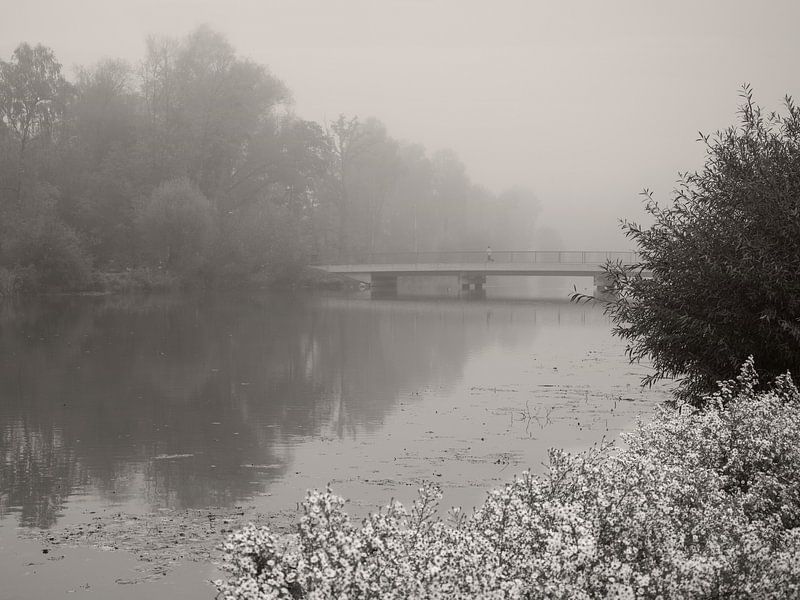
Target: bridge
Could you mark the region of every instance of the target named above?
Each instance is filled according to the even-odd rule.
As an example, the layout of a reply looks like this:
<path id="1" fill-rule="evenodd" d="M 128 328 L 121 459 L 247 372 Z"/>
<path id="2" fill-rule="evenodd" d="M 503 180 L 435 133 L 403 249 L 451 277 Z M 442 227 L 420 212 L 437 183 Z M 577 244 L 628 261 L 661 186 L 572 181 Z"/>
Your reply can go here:
<path id="1" fill-rule="evenodd" d="M 485 252 L 423 252 L 373 253 L 338 261 L 334 264 L 318 264 L 311 267 L 331 273 L 342 275 L 370 284 L 374 291 L 390 292 L 397 290 L 397 278 L 401 276 L 458 276 L 461 290 L 481 292 L 488 276 L 591 276 L 598 291 L 603 291 L 608 283 L 603 267 L 608 261 L 634 264 L 638 262 L 638 254 L 634 252 L 600 251 L 493 251 L 490 256 Z"/>

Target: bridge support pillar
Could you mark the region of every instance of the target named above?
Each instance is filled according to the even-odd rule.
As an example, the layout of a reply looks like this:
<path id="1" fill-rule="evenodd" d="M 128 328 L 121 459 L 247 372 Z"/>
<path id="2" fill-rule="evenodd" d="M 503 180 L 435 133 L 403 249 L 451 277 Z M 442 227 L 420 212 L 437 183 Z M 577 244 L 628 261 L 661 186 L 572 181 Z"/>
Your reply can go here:
<path id="1" fill-rule="evenodd" d="M 593 276 L 594 282 L 594 288 L 595 294 L 603 294 L 608 293 L 611 287 L 611 280 L 606 272 L 601 272 L 603 273 L 598 273 Z"/>
<path id="2" fill-rule="evenodd" d="M 396 297 L 398 288 L 397 283 L 399 278 L 395 275 L 378 273 L 371 273 L 371 283 L 370 287 L 371 291 L 371 297 L 375 298 L 384 297 Z"/>
<path id="3" fill-rule="evenodd" d="M 486 281 L 486 275 L 481 273 L 475 274 L 461 274 L 459 278 L 462 294 L 467 295 L 471 295 L 482 296 L 486 294 L 484 288 Z"/>

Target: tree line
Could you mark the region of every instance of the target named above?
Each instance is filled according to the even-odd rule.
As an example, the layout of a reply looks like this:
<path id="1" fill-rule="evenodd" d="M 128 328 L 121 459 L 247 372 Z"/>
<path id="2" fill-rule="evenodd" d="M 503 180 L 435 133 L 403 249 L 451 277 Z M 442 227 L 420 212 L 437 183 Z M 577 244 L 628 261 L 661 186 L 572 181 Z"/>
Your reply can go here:
<path id="1" fill-rule="evenodd" d="M 530 250 L 539 206 L 529 189 L 515 188 L 496 195 L 471 181 L 462 162 L 452 151 L 427 152 L 422 146 L 393 138 L 381 121 L 342 115 L 330 124 L 304 120 L 293 113 L 291 92 L 268 68 L 238 55 L 224 36 L 204 26 L 181 38 L 149 37 L 144 57 L 137 65 L 113 58 L 79 69 L 70 81 L 52 49 L 20 43 L 8 61 L 0 61 L 0 292 L 91 288 L 116 275 L 133 273 L 145 283 L 171 282 L 204 285 L 240 285 L 295 278 L 302 267 L 313 261 L 357 256 L 368 252 L 478 250 L 489 244 Z"/>

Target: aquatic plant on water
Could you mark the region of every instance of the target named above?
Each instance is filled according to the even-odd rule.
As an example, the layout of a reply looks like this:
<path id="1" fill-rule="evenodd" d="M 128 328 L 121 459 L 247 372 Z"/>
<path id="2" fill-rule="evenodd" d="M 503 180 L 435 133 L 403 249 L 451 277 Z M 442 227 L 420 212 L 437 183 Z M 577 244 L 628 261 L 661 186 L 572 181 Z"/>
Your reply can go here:
<path id="1" fill-rule="evenodd" d="M 344 500 L 329 490 L 308 492 L 295 538 L 287 539 L 251 525 L 232 535 L 224 546 L 224 566 L 229 578 L 215 582 L 221 598 L 228 600 L 294 599 L 441 598 L 800 598 L 800 395 L 788 375 L 777 378 L 768 391 L 756 392 L 756 374 L 749 360 L 736 380 L 721 383 L 701 413 L 687 405 L 680 410 L 664 409 L 652 421 L 623 436 L 623 445 L 603 444 L 578 455 L 552 449 L 548 474 L 538 477 L 526 472 L 502 488 L 490 492 L 484 504 L 470 516 L 454 509 L 446 520 L 436 516 L 441 494 L 435 485 L 424 486 L 410 511 L 395 503 L 355 525 L 344 510 Z"/>

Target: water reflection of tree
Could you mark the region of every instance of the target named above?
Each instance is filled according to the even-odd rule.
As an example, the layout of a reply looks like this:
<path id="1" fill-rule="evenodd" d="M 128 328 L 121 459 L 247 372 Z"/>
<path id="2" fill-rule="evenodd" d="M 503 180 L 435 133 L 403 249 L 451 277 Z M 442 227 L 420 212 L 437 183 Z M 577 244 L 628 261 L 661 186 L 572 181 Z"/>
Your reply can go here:
<path id="1" fill-rule="evenodd" d="M 87 476 L 73 452 L 65 448 L 57 430 L 46 430 L 30 429 L 24 421 L 11 424 L 6 424 L 0 442 L 0 515 L 4 515 L 10 507 L 18 507 L 20 522 L 26 525 L 46 528 L 52 525 L 66 498 L 76 485 L 86 481 Z"/>
<path id="2" fill-rule="evenodd" d="M 143 495 L 154 506 L 184 507 L 232 504 L 256 493 L 273 478 L 284 475 L 291 461 L 287 441 L 300 436 L 349 435 L 378 430 L 400 396 L 427 387 L 449 387 L 459 379 L 467 353 L 490 343 L 509 345 L 530 339 L 535 312 L 515 310 L 514 305 L 471 305 L 460 303 L 380 303 L 268 295 L 256 297 L 54 298 L 5 309 L 0 314 L 0 447 L 0 511 L 22 505 L 22 523 L 49 527 L 74 487 L 89 483 L 109 500 Z M 513 326 L 495 327 L 492 320 L 518 320 Z"/>

